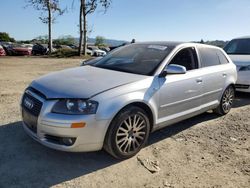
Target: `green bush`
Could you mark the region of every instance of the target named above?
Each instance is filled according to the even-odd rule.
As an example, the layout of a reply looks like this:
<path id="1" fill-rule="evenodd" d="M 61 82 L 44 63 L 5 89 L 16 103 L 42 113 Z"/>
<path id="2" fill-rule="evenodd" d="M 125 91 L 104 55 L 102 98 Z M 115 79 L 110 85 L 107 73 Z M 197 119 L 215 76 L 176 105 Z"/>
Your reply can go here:
<path id="1" fill-rule="evenodd" d="M 49 55 L 52 57 L 63 58 L 68 57 L 77 56 L 78 54 L 77 50 L 69 49 L 59 49 L 56 51 L 51 53 L 53 54 Z"/>

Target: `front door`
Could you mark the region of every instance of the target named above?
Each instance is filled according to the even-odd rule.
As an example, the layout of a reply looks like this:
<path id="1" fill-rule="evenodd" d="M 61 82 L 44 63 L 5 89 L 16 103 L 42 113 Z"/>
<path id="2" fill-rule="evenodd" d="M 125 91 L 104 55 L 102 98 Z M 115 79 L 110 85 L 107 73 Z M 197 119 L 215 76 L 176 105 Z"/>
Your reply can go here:
<path id="1" fill-rule="evenodd" d="M 159 95 L 158 120 L 157 124 L 159 124 L 185 117 L 185 115 L 191 114 L 195 112 L 199 111 L 201 103 L 201 97 L 202 87 L 203 83 L 202 76 L 198 68 L 198 61 L 197 54 L 195 48 L 186 48 L 179 51 L 174 57 L 169 64 L 175 64 L 185 66 L 187 70 L 186 74 L 176 74 L 168 75 L 164 78 L 159 78 L 160 86 Z"/>

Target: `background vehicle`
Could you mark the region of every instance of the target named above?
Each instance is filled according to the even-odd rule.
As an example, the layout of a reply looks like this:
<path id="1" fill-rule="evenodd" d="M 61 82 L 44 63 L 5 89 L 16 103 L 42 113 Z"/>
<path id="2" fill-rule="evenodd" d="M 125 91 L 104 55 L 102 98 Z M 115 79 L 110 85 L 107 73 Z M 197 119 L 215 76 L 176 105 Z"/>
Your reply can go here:
<path id="1" fill-rule="evenodd" d="M 14 44 L 10 43 L 2 43 L 2 47 L 4 48 L 6 55 L 12 55 L 13 54 L 12 45 Z"/>
<path id="2" fill-rule="evenodd" d="M 105 56 L 106 54 L 106 52 L 102 50 L 101 51 L 98 47 L 94 46 L 88 46 L 88 49 L 92 51 L 93 52 L 93 56 Z"/>
<path id="3" fill-rule="evenodd" d="M 32 51 L 32 48 L 28 47 L 23 46 L 25 45 L 17 44 L 13 44 L 11 48 L 12 50 L 12 55 L 31 55 Z"/>
<path id="4" fill-rule="evenodd" d="M 246 92 L 250 92 L 250 36 L 248 37 L 243 37 L 234 39 L 229 42 L 224 48 L 224 49 L 236 65 L 237 67 L 238 75 L 238 79 L 236 85 L 236 90 L 239 91 Z"/>
<path id="5" fill-rule="evenodd" d="M 48 53 L 48 45 L 46 44 L 38 44 L 38 43 L 34 45 L 32 49 L 32 55 L 44 55 Z"/>
<path id="6" fill-rule="evenodd" d="M 140 151 L 147 141 L 150 132 L 199 114 L 211 110 L 221 115 L 227 114 L 232 106 L 234 95 L 234 86 L 237 76 L 236 67 L 221 48 L 192 43 L 154 42 L 149 43 L 137 43 L 125 46 L 114 51 L 94 63 L 84 66 L 53 73 L 33 81 L 24 94 L 22 100 L 22 113 L 24 130 L 32 137 L 44 145 L 59 150 L 76 152 L 81 151 L 95 151 L 103 148 L 116 158 L 123 159 L 131 157 Z"/>
<path id="7" fill-rule="evenodd" d="M 3 46 L 0 45 L 0 56 L 5 56 L 6 54 L 5 50 L 4 50 Z"/>
<path id="8" fill-rule="evenodd" d="M 101 47 L 100 46 L 100 50 L 102 50 L 106 52 L 107 54 L 110 50 L 110 48 L 108 47 L 103 47 L 105 46 Z"/>
<path id="9" fill-rule="evenodd" d="M 92 50 L 88 49 L 86 49 L 86 53 L 91 56 L 95 55 L 94 54 Z"/>

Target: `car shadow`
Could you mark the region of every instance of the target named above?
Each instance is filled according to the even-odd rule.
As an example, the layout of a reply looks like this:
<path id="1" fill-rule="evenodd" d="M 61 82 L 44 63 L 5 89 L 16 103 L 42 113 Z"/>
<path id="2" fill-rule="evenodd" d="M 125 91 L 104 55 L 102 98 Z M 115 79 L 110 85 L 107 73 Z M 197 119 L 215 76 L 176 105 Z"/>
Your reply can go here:
<path id="1" fill-rule="evenodd" d="M 30 138 L 23 130 L 21 121 L 0 126 L 0 177 L 0 187 L 7 187 L 12 186 L 25 187 L 28 185 L 31 187 L 48 187 L 86 175 L 98 170 L 104 169 L 120 162 L 119 160 L 115 159 L 104 151 L 93 152 L 89 153 L 70 153 L 53 150 L 43 146 Z M 167 127 L 151 134 L 148 146 L 172 136 L 201 122 L 219 117 L 211 113 L 205 113 L 198 116 Z"/>
<path id="2" fill-rule="evenodd" d="M 148 141 L 148 145 L 151 145 L 156 143 L 162 140 L 173 136 L 185 130 L 198 124 L 202 122 L 208 121 L 214 119 L 219 118 L 219 116 L 215 114 L 211 112 L 207 112 L 191 118 L 185 120 L 168 126 L 164 128 L 151 133 L 149 143 Z"/>
<path id="3" fill-rule="evenodd" d="M 118 163 L 119 161 L 110 156 L 103 151 L 87 153 L 70 153 L 53 150 L 43 146 L 36 142 L 26 135 L 26 134 L 23 130 L 21 121 L 0 126 L 0 187 L 28 187 L 48 187 L 82 176 Z"/>
<path id="4" fill-rule="evenodd" d="M 234 101 L 233 108 L 236 108 L 248 105 L 250 104 L 250 93 L 242 92 L 236 92 L 235 99 Z"/>

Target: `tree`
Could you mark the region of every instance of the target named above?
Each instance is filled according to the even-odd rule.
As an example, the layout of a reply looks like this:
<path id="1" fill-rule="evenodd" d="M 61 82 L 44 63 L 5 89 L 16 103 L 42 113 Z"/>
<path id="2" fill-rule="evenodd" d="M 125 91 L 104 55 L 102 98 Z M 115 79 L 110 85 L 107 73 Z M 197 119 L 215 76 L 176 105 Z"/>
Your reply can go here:
<path id="1" fill-rule="evenodd" d="M 0 32 L 0 41 L 7 42 L 15 42 L 15 39 L 10 37 L 8 33 L 4 32 Z"/>
<path id="2" fill-rule="evenodd" d="M 32 40 L 32 41 L 41 43 L 42 44 L 48 44 L 49 43 L 48 39 L 48 35 L 41 35 L 39 36 Z"/>
<path id="3" fill-rule="evenodd" d="M 33 8 L 39 11 L 41 11 L 41 15 L 39 18 L 43 23 L 48 24 L 48 41 L 49 41 L 48 45 L 49 49 L 49 53 L 53 52 L 52 51 L 52 22 L 53 24 L 56 18 L 55 13 L 57 13 L 57 15 L 62 15 L 65 11 L 67 9 L 62 10 L 59 5 L 59 0 L 27 0 L 28 5 L 26 6 L 33 6 Z M 44 12 L 48 13 L 44 16 Z"/>
<path id="4" fill-rule="evenodd" d="M 64 35 L 66 36 L 62 36 L 57 39 L 53 40 L 53 43 L 57 45 L 71 45 L 75 44 L 75 40 L 73 36 L 69 35 Z"/>
<path id="5" fill-rule="evenodd" d="M 96 9 L 98 6 L 99 5 L 104 8 L 104 12 L 106 12 L 110 5 L 112 0 L 80 0 L 80 5 L 79 24 L 80 29 L 79 48 L 78 53 L 79 57 L 82 53 L 85 55 L 86 55 L 87 43 L 87 15 L 94 13 Z"/>
<path id="6" fill-rule="evenodd" d="M 97 36 L 95 39 L 95 45 L 98 46 L 104 46 L 105 44 L 104 45 L 105 38 L 101 36 Z"/>

